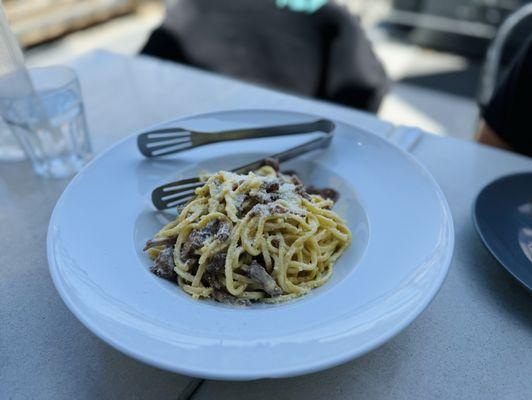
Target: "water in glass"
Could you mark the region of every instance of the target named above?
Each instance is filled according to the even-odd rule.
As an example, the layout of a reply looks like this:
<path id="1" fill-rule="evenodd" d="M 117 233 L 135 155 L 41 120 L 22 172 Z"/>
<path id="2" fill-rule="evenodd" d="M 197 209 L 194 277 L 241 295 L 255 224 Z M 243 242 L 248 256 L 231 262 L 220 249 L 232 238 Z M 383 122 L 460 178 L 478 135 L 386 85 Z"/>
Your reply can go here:
<path id="1" fill-rule="evenodd" d="M 67 177 L 78 171 L 87 161 L 91 155 L 91 148 L 86 123 L 79 84 L 73 71 L 63 67 L 51 67 L 40 69 L 30 70 L 36 91 L 25 96 L 0 97 L 0 110 L 5 121 L 30 159 L 36 172 L 41 175 L 48 177 Z"/>

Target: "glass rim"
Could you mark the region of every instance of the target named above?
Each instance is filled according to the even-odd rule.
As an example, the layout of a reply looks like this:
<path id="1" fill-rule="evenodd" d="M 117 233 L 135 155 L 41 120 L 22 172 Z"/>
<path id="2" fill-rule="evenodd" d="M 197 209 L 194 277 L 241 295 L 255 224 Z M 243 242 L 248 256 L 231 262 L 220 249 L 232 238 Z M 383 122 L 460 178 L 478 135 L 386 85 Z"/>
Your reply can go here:
<path id="1" fill-rule="evenodd" d="M 75 70 L 69 66 L 61 65 L 52 65 L 48 66 L 43 66 L 31 67 L 25 68 L 32 82 L 33 88 L 36 94 L 44 92 L 53 92 L 60 91 L 66 88 L 70 85 L 74 83 L 79 85 L 79 81 L 78 76 Z M 36 87 L 32 72 L 42 73 L 47 71 L 64 72 L 68 74 L 66 81 L 55 86 L 48 88 L 44 88 L 44 89 Z M 24 97 L 23 95 L 17 96 L 8 95 L 4 95 L 0 94 L 0 99 L 12 98 L 17 97 Z M 5 74 L 4 76 L 0 77 L 0 80 L 12 74 L 14 75 L 18 71 L 14 71 L 9 74 Z"/>
<path id="2" fill-rule="evenodd" d="M 69 73 L 69 78 L 66 83 L 61 84 L 49 90 L 53 90 L 53 91 L 62 89 L 69 85 L 73 82 L 79 82 L 78 77 L 76 71 L 72 68 L 68 66 L 62 65 L 52 65 L 48 66 L 42 66 L 26 68 L 31 78 L 32 71 L 33 72 L 56 71 L 61 71 Z M 36 87 L 37 93 L 39 91 Z"/>

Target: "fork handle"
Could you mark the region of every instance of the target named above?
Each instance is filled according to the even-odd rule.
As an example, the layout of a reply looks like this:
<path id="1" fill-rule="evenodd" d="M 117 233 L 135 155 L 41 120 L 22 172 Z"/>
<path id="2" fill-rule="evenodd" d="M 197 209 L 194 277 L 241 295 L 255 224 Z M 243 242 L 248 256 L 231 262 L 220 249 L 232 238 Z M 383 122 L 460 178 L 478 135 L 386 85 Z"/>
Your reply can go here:
<path id="1" fill-rule="evenodd" d="M 320 119 L 311 122 L 255 128 L 249 128 L 238 130 L 223 131 L 215 133 L 195 132 L 199 135 L 191 138 L 196 145 L 200 145 L 217 142 L 247 139 L 270 137 L 298 134 L 302 134 L 320 131 L 322 132 L 329 133 L 334 129 L 334 122 L 324 119 Z"/>
<path id="2" fill-rule="evenodd" d="M 332 139 L 332 135 L 328 135 L 310 141 L 298 146 L 289 149 L 283 152 L 272 155 L 267 158 L 273 158 L 277 159 L 282 162 L 295 158 L 301 155 L 314 150 L 321 149 L 328 147 Z M 232 172 L 240 174 L 244 174 L 251 171 L 255 170 L 261 167 L 265 164 L 266 159 L 262 159 L 256 161 L 234 169 L 233 168 Z"/>

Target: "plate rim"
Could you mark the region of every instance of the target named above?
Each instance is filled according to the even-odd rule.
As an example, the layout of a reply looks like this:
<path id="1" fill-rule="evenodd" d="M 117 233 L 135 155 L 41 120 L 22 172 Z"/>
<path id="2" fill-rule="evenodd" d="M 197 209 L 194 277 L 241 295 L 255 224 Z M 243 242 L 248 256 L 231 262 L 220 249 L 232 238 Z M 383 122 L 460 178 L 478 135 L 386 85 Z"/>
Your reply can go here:
<path id="1" fill-rule="evenodd" d="M 439 274 L 433 279 L 430 289 L 403 320 L 390 330 L 368 342 L 363 348 L 344 352 L 336 356 L 300 367 L 296 366 L 281 368 L 265 368 L 259 371 L 248 372 L 243 370 L 239 372 L 234 369 L 212 371 L 204 368 L 180 366 L 179 364 L 161 361 L 145 355 L 144 352 L 123 345 L 97 325 L 91 323 L 70 299 L 65 290 L 58 275 L 58 269 L 52 244 L 53 226 L 66 195 L 72 188 L 73 184 L 79 180 L 85 170 L 102 157 L 143 131 L 172 122 L 227 113 L 250 112 L 270 112 L 305 116 L 320 117 L 320 115 L 296 110 L 291 110 L 252 108 L 220 110 L 200 113 L 189 114 L 166 120 L 135 131 L 103 150 L 81 169 L 79 173 L 70 181 L 57 201 L 50 218 L 47 233 L 47 258 L 51 277 L 58 293 L 70 312 L 91 332 L 104 342 L 128 356 L 152 366 L 184 375 L 201 378 L 239 381 L 268 378 L 275 378 L 294 377 L 328 369 L 350 361 L 374 350 L 390 340 L 401 332 L 413 322 L 430 304 L 438 294 L 449 271 L 455 245 L 454 223 L 449 205 L 441 188 L 435 179 L 425 166 L 415 159 L 413 155 L 376 134 L 362 127 L 357 126 L 340 119 L 335 120 L 354 129 L 363 131 L 375 137 L 387 146 L 391 146 L 396 150 L 401 152 L 419 171 L 425 175 L 436 191 L 445 216 L 447 249 L 441 264 L 442 268 Z"/>

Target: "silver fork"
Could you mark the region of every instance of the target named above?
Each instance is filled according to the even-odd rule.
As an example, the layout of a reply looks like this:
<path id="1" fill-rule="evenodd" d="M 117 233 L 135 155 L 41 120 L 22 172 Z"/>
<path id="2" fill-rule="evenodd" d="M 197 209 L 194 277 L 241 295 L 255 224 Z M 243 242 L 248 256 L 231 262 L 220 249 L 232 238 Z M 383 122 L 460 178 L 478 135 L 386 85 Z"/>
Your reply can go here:
<path id="1" fill-rule="evenodd" d="M 162 210 L 184 204 L 190 200 L 194 195 L 195 189 L 203 185 L 201 179 L 196 177 L 173 182 L 161 186 L 155 189 L 152 193 L 152 201 L 157 209 Z M 417 128 L 406 126 L 394 126 L 392 129 L 384 134 L 384 138 L 409 153 L 419 142 L 422 137 L 422 132 Z M 327 147 L 332 139 L 332 135 L 328 135 L 288 150 L 282 153 L 270 156 L 270 158 L 277 158 L 280 162 L 288 160 L 315 149 L 323 148 Z M 233 170 L 234 172 L 243 174 L 256 169 L 263 165 L 266 159 L 262 159 Z"/>
<path id="2" fill-rule="evenodd" d="M 185 204 L 193 198 L 195 190 L 205 184 L 200 177 L 194 177 L 173 182 L 160 186 L 153 190 L 151 198 L 154 205 L 158 210 L 162 210 L 178 206 Z M 332 139 L 331 133 L 327 131 L 327 135 L 310 141 L 277 154 L 272 155 L 267 158 L 274 158 L 281 162 L 289 160 L 316 149 L 322 149 L 328 147 Z M 231 170 L 233 173 L 244 174 L 257 169 L 266 164 L 267 157 Z M 335 124 L 329 121 L 333 129 Z"/>
<path id="3" fill-rule="evenodd" d="M 180 128 L 163 128 L 139 134 L 137 138 L 137 145 L 142 154 L 147 157 L 155 157 L 172 154 L 187 150 L 196 147 L 219 142 L 237 140 L 280 136 L 284 135 L 303 134 L 314 132 L 323 132 L 328 133 L 332 131 L 334 124 L 330 121 L 325 119 L 321 119 L 310 122 L 266 127 L 252 128 L 219 132 L 207 132 L 193 131 Z"/>

